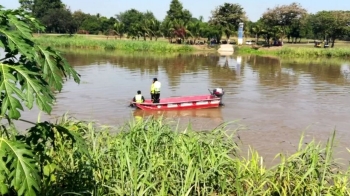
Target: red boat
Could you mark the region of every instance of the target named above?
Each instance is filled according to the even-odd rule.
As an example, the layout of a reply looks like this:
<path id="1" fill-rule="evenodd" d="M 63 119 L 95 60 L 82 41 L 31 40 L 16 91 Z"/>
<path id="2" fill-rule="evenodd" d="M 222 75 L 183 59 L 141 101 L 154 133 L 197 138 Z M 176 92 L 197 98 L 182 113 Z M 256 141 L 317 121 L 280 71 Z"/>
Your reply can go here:
<path id="1" fill-rule="evenodd" d="M 219 88 L 215 88 L 209 95 L 186 96 L 181 97 L 177 97 L 161 98 L 159 103 L 154 103 L 149 99 L 142 103 L 139 103 L 133 102 L 133 105 L 138 108 L 142 110 L 173 110 L 190 109 L 194 109 L 213 108 L 218 107 L 223 104 L 222 103 L 222 97 L 224 93 L 223 89 Z"/>

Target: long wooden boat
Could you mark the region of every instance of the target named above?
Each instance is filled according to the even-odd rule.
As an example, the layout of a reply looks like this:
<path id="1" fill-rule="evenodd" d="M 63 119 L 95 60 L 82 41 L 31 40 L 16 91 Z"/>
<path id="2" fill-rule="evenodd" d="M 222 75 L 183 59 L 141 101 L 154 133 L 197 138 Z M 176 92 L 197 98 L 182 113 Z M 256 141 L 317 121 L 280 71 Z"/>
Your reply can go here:
<path id="1" fill-rule="evenodd" d="M 159 103 L 154 103 L 149 99 L 142 103 L 138 103 L 134 102 L 134 105 L 138 108 L 142 110 L 170 110 L 191 109 L 195 109 L 212 108 L 219 107 L 221 103 L 221 97 L 219 97 L 209 94 L 211 95 L 207 95 L 189 96 L 177 97 L 161 98 Z"/>

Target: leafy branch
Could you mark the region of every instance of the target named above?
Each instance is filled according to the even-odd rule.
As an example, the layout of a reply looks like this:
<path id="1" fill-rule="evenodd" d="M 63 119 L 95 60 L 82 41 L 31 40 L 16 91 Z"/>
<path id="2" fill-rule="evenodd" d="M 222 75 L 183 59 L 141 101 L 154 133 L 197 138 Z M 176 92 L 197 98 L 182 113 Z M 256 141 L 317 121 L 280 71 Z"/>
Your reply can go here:
<path id="1" fill-rule="evenodd" d="M 45 48 L 36 44 L 32 40 L 32 28 L 44 29 L 37 21 L 22 11 L 0 10 L 0 43 L 3 47 L 5 52 L 5 57 L 0 60 L 0 91 L 3 95 L 0 100 L 1 106 L 0 115 L 4 116 L 8 115 L 12 119 L 19 119 L 21 110 L 23 111 L 22 103 L 24 102 L 27 108 L 31 109 L 35 100 L 39 108 L 46 113 L 50 113 L 55 99 L 52 89 L 54 90 L 61 91 L 63 86 L 64 78 L 68 78 L 73 77 L 74 81 L 79 83 L 79 75 L 58 52 L 49 47 Z"/>
<path id="2" fill-rule="evenodd" d="M 61 91 L 63 86 L 64 79 L 73 78 L 75 82 L 79 83 L 79 75 L 58 52 L 49 47 L 45 48 L 32 41 L 32 33 L 33 29 L 38 29 L 43 30 L 43 28 L 37 21 L 22 10 L 4 10 L 0 5 L 0 48 L 3 48 L 5 55 L 0 61 L 0 120 L 5 118 L 11 126 L 13 120 L 19 119 L 23 110 L 23 104 L 30 109 L 34 106 L 34 102 L 43 112 L 50 113 L 55 100 L 54 91 Z M 38 123 L 28 131 L 26 135 L 21 135 L 17 132 L 10 134 L 6 126 L 0 123 L 0 195 L 36 195 L 42 192 L 41 187 L 44 178 L 43 173 L 45 166 L 50 165 L 51 161 L 46 154 L 48 148 L 55 147 L 55 143 L 63 138 L 86 153 L 83 149 L 87 149 L 83 140 L 80 136 L 60 126 L 45 122 L 42 123 Z"/>

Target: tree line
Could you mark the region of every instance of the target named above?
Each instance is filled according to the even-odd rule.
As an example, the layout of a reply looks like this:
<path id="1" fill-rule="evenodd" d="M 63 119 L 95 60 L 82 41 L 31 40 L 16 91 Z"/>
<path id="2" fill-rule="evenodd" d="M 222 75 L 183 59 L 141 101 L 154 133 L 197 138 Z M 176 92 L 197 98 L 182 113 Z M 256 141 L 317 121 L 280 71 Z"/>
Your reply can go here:
<path id="1" fill-rule="evenodd" d="M 282 5 L 267 9 L 262 15 L 258 21 L 254 22 L 249 20 L 244 9 L 241 5 L 233 3 L 225 3 L 212 10 L 210 18 L 207 22 L 203 21 L 203 17 L 195 18 L 188 9 L 184 9 L 182 3 L 178 0 L 172 0 L 166 15 L 163 21 L 158 20 L 151 11 L 142 12 L 135 9 L 130 9 L 119 13 L 112 17 L 108 18 L 99 14 L 94 15 L 85 13 L 80 10 L 72 12 L 67 5 L 63 4 L 60 0 L 19 0 L 21 7 L 32 14 L 36 18 L 46 27 L 46 33 L 93 34 L 102 34 L 120 38 L 125 37 L 131 39 L 156 40 L 160 37 L 166 37 L 170 42 L 198 44 L 202 42 L 197 41 L 204 38 L 208 41 L 220 42 L 222 38 L 226 41 L 237 34 L 238 26 L 240 22 L 244 22 L 244 37 L 254 37 L 257 43 L 263 38 L 263 42 L 269 44 L 273 41 L 280 41 L 287 40 L 293 43 L 300 42 L 301 38 L 325 40 L 333 45 L 336 39 L 346 40 L 350 39 L 350 11 L 346 10 L 331 11 L 325 10 L 314 13 L 310 13 L 298 3 L 292 3 L 288 5 Z"/>

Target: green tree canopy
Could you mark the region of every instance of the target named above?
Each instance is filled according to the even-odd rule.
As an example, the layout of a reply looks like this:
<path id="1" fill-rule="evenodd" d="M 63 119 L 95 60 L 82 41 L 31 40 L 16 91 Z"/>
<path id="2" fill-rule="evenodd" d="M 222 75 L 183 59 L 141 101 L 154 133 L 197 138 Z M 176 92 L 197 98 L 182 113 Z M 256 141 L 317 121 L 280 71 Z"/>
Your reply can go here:
<path id="1" fill-rule="evenodd" d="M 79 28 L 77 27 L 78 23 L 74 20 L 73 20 L 71 11 L 59 0 L 19 0 L 21 7 L 26 11 L 30 13 L 36 18 L 43 24 L 45 25 L 47 32 L 64 33 L 72 33 L 74 32 Z"/>
<path id="2" fill-rule="evenodd" d="M 33 11 L 34 0 L 19 0 L 20 6 L 20 7 L 26 11 L 31 12 Z"/>
<path id="3" fill-rule="evenodd" d="M 33 8 L 32 13 L 35 18 L 40 19 L 44 17 L 44 16 L 48 14 L 49 10 L 53 10 L 62 9 L 66 6 L 60 1 L 62 0 L 34 0 L 33 4 Z"/>
<path id="4" fill-rule="evenodd" d="M 176 20 L 181 20 L 186 23 L 187 23 L 191 20 L 192 16 L 192 15 L 189 10 L 183 8 L 183 7 L 182 3 L 178 0 L 172 0 L 170 4 L 169 10 L 167 12 L 167 16 L 166 14 L 165 20 L 173 21 Z"/>
<path id="5" fill-rule="evenodd" d="M 294 2 L 289 5 L 285 5 L 277 6 L 271 9 L 269 7 L 267 10 L 263 15 L 262 18 L 265 24 L 271 26 L 280 26 L 282 31 L 280 37 L 283 39 L 287 33 L 288 28 L 300 21 L 300 20 L 306 16 L 307 12 L 300 4 Z"/>
<path id="6" fill-rule="evenodd" d="M 91 34 L 98 34 L 98 33 L 101 29 L 101 24 L 99 18 L 95 15 L 88 15 L 84 21 L 82 23 L 80 27 L 81 30 L 84 30 Z"/>
<path id="7" fill-rule="evenodd" d="M 143 13 L 135 9 L 131 9 L 124 12 L 119 13 L 121 14 L 116 15 L 117 20 L 123 23 L 125 27 L 125 31 L 128 33 L 129 33 L 137 28 L 140 24 L 143 18 Z"/>
<path id="8" fill-rule="evenodd" d="M 53 33 L 69 33 L 71 34 L 77 31 L 77 24 L 73 18 L 71 13 L 70 10 L 63 8 L 59 9 L 49 9 L 46 13 L 41 19 L 41 21 L 46 27 L 46 32 Z"/>
<path id="9" fill-rule="evenodd" d="M 214 10 L 212 11 L 212 15 L 210 18 L 209 23 L 216 26 L 221 29 L 226 36 L 228 40 L 232 34 L 237 30 L 240 22 L 248 21 L 247 20 L 246 13 L 241 5 L 237 4 L 228 3 L 224 3 L 224 4 L 218 7 Z"/>
<path id="10" fill-rule="evenodd" d="M 80 28 L 82 24 L 85 20 L 86 19 L 89 17 L 89 14 L 87 14 L 81 11 L 82 10 L 76 10 L 78 11 L 74 11 L 72 14 L 73 19 L 77 25 L 77 28 L 80 29 L 82 28 Z"/>
<path id="11" fill-rule="evenodd" d="M 334 44 L 335 40 L 340 38 L 349 33 L 350 29 L 349 25 L 350 19 L 350 11 L 320 11 L 310 17 L 310 23 L 312 27 L 312 29 L 315 35 L 318 35 L 318 37 L 325 38 L 329 38 L 333 41 L 331 47 L 334 47 Z"/>
<path id="12" fill-rule="evenodd" d="M 178 0 L 172 0 L 168 11 L 163 23 L 162 27 L 164 35 L 168 37 L 170 42 L 174 36 L 182 39 L 184 41 L 185 38 L 189 32 L 187 29 L 187 27 L 189 23 L 192 18 L 192 15 L 189 10 L 185 9 L 183 9 L 183 7 L 182 3 Z"/>

